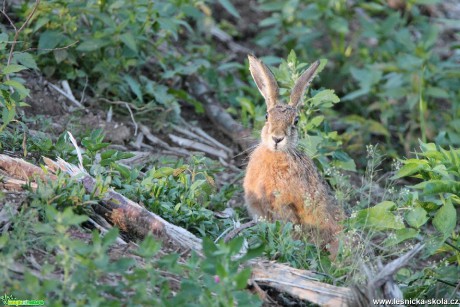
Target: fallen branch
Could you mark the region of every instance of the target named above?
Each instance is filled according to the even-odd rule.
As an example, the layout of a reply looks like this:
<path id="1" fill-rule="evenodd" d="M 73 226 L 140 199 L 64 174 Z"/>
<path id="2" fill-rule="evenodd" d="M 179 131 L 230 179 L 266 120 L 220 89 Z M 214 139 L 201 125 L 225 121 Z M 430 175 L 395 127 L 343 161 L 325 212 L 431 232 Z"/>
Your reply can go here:
<path id="1" fill-rule="evenodd" d="M 212 147 L 202 143 L 184 138 L 171 134 L 168 135 L 173 142 L 182 147 L 192 148 L 192 149 L 200 151 L 214 156 L 220 158 L 224 159 L 228 159 L 228 157 L 226 153 L 222 150 L 216 149 Z"/>
<path id="2" fill-rule="evenodd" d="M 254 221 L 250 221 L 250 222 L 245 223 L 229 232 L 224 238 L 224 242 L 228 242 L 234 238 L 244 230 L 248 228 L 250 228 L 256 225 L 258 223 Z"/>
<path id="3" fill-rule="evenodd" d="M 21 159 L 15 158 L 10 157 L 2 154 L 0 154 L 0 168 L 10 176 L 23 180 L 28 181 L 34 181 L 36 176 L 43 180 L 47 179 L 48 174 L 45 173 L 43 169 L 27 162 Z M 53 179 L 57 178 L 53 175 L 49 175 L 52 180 Z"/>
<path id="4" fill-rule="evenodd" d="M 260 286 L 273 288 L 278 291 L 287 293 L 292 296 L 302 300 L 308 301 L 323 306 L 355 306 L 353 303 L 353 293 L 350 288 L 340 287 L 330 285 L 318 281 L 318 276 L 311 272 L 297 269 L 281 264 L 271 262 L 267 263 L 266 262 L 259 264 L 253 264 L 252 269 L 252 276 L 251 280 Z"/>
<path id="5" fill-rule="evenodd" d="M 150 233 L 167 245 L 181 250 L 190 249 L 200 252 L 201 248 L 201 240 L 183 228 L 174 225 L 166 221 L 159 216 L 147 210 L 143 207 L 111 189 L 104 194 L 99 206 L 93 206 L 95 212 L 101 215 L 122 231 L 137 239 L 143 239 Z M 59 169 L 82 183 L 86 190 L 91 193 L 97 190 L 97 185 L 96 180 L 80 169 L 59 158 L 56 162 L 44 157 L 45 164 L 51 169 L 55 170 Z"/>
<path id="6" fill-rule="evenodd" d="M 71 96 L 63 90 L 61 89 L 57 86 L 49 82 L 45 83 L 50 86 L 53 89 L 62 95 L 75 105 L 77 108 L 82 109 L 85 107 L 78 101 L 73 97 Z"/>
<path id="7" fill-rule="evenodd" d="M 29 182 L 22 180 L 11 178 L 4 178 L 0 184 L 3 188 L 9 191 L 20 191 L 24 190 L 23 187 L 29 184 L 32 189 L 34 190 L 37 188 L 37 184 L 33 182 Z"/>
<path id="8" fill-rule="evenodd" d="M 232 141 L 239 145 L 244 150 L 249 148 L 256 142 L 251 136 L 251 131 L 243 127 L 242 124 L 234 120 L 214 98 L 210 95 L 211 91 L 209 87 L 203 79 L 197 76 L 192 76 L 187 79 L 187 85 L 191 94 L 204 103 L 206 114 L 211 121 L 225 134 L 230 137 Z"/>
<path id="9" fill-rule="evenodd" d="M 233 154 L 233 150 L 221 143 L 219 141 L 212 137 L 200 128 L 189 124 L 185 121 L 182 123 L 191 131 L 201 136 L 209 141 L 210 145 L 213 145 L 227 152 L 231 155 Z"/>
<path id="10" fill-rule="evenodd" d="M 172 147 L 167 143 L 162 140 L 151 133 L 149 128 L 147 126 L 140 124 L 139 127 L 141 131 L 149 141 L 156 145 L 158 145 L 167 150 L 175 154 L 175 155 L 184 156 L 189 156 L 192 154 L 189 152 L 181 148 Z"/>

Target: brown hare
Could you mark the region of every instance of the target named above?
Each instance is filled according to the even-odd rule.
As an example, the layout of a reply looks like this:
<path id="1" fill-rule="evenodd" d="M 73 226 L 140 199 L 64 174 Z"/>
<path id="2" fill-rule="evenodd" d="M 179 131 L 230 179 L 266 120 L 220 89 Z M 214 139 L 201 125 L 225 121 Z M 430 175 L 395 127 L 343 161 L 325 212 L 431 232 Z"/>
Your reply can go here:
<path id="1" fill-rule="evenodd" d="M 299 117 L 299 107 L 302 101 L 306 89 L 314 77 L 319 66 L 319 61 L 312 64 L 297 80 L 291 93 L 289 103 L 283 103 L 278 100 L 279 89 L 274 76 L 267 66 L 254 56 L 249 55 L 249 68 L 255 82 L 267 105 L 266 122 L 261 133 L 261 141 L 250 156 L 244 181 L 245 200 L 249 212 L 255 219 L 261 217 L 270 221 L 275 220 L 287 221 L 302 225 L 302 229 L 311 237 L 317 245 L 324 247 L 329 244 L 331 254 L 335 255 L 337 250 L 337 241 L 335 236 L 341 229 L 339 222 L 343 217 L 342 211 L 331 194 L 329 188 L 317 170 L 312 160 L 302 152 L 296 149 L 298 134 L 296 127 Z"/>

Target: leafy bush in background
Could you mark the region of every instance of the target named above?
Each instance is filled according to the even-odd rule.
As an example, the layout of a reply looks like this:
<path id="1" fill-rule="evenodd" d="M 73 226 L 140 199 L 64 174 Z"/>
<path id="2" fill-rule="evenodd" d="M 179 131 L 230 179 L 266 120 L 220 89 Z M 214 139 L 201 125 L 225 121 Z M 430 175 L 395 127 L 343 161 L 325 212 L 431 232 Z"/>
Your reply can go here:
<path id="1" fill-rule="evenodd" d="M 342 136 L 349 150 L 358 151 L 371 140 L 373 134 L 386 143 L 387 152 L 394 156 L 403 149 L 407 155 L 419 137 L 425 140 L 437 140 L 439 144 L 459 144 L 459 131 L 455 119 L 459 114 L 459 97 L 456 89 L 460 84 L 457 46 L 454 42 L 445 41 L 442 50 L 452 55 L 442 56 L 437 45 L 439 38 L 439 27 L 431 22 L 429 17 L 422 13 L 421 5 L 427 1 L 410 1 L 402 12 L 391 9 L 380 1 L 350 1 L 341 0 L 301 1 L 293 0 L 285 2 L 260 0 L 258 8 L 270 15 L 258 24 L 263 29 L 256 40 L 259 45 L 283 54 L 294 48 L 300 58 L 314 59 L 320 57 L 329 58 L 331 68 L 322 74 L 322 84 L 344 94 L 337 121 L 346 124 L 345 132 Z M 430 1 L 431 5 L 440 1 Z"/>

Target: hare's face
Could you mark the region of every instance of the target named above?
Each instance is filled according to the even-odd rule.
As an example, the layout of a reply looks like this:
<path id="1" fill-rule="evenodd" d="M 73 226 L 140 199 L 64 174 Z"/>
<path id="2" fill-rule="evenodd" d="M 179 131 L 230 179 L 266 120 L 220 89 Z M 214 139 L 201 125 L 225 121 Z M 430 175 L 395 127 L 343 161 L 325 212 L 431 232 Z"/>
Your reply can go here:
<path id="1" fill-rule="evenodd" d="M 249 58 L 249 66 L 251 74 L 260 92 L 265 99 L 267 107 L 267 120 L 261 134 L 263 145 L 274 151 L 288 151 L 296 146 L 298 138 L 296 126 L 298 119 L 298 107 L 302 102 L 305 91 L 317 72 L 320 62 L 316 61 L 298 78 L 291 92 L 289 103 L 285 104 L 279 103 L 278 97 L 279 95 L 279 88 L 274 76 L 268 67 L 255 57 L 250 55 Z"/>
<path id="2" fill-rule="evenodd" d="M 296 127 L 298 120 L 298 113 L 296 108 L 288 105 L 279 104 L 267 111 L 266 122 L 262 130 L 261 136 L 262 140 L 262 144 L 271 150 L 276 151 L 288 151 L 296 146 L 298 139 L 298 135 Z"/>

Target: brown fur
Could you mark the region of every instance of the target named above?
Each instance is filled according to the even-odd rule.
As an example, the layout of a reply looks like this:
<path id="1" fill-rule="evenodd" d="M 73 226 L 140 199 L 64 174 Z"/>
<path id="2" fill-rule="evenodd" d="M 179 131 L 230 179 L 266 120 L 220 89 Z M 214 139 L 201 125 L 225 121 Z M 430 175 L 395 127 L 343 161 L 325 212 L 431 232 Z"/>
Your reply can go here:
<path id="1" fill-rule="evenodd" d="M 291 96 L 290 104 L 281 104 L 277 97 L 269 96 L 278 91 L 270 86 L 270 93 L 265 90 L 264 86 L 259 86 L 259 83 L 272 84 L 276 83 L 273 76 L 263 63 L 256 59 L 250 57 L 251 73 L 257 76 L 256 82 L 267 102 L 268 108 L 268 117 L 261 134 L 261 142 L 251 154 L 244 181 L 245 199 L 249 211 L 255 218 L 262 217 L 271 220 L 280 220 L 302 225 L 304 229 L 318 245 L 325 246 L 328 242 L 333 244 L 331 252 L 335 253 L 336 245 L 335 236 L 341 229 L 339 222 L 343 217 L 342 211 L 331 194 L 328 186 L 320 175 L 311 159 L 306 155 L 296 149 L 298 138 L 295 119 L 298 115 L 297 106 L 301 100 L 306 87 L 314 76 L 315 70 L 309 69 L 299 79 Z M 307 72 L 311 75 L 306 77 Z M 294 102 L 291 98 L 296 97 Z"/>

